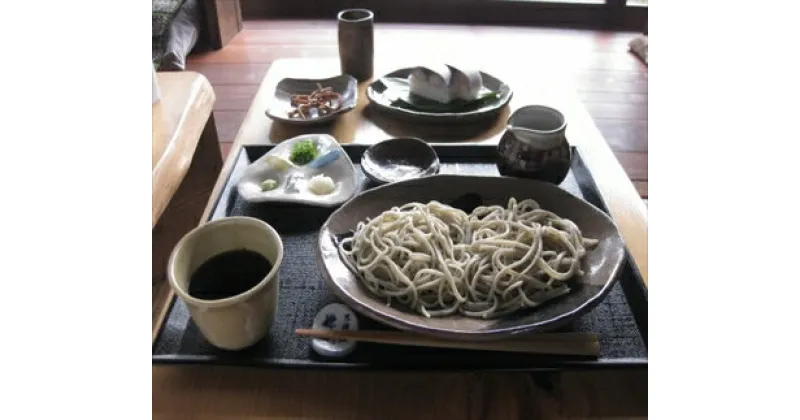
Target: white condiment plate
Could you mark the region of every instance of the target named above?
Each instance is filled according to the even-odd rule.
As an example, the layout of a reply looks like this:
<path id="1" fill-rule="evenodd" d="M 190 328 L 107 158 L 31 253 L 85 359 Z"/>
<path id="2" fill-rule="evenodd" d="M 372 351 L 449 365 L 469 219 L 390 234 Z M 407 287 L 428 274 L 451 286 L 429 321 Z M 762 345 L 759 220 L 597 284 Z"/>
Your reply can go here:
<path id="1" fill-rule="evenodd" d="M 356 190 L 356 174 L 354 165 L 347 154 L 333 136 L 323 134 L 309 134 L 292 138 L 282 142 L 247 167 L 237 185 L 237 192 L 246 201 L 255 203 L 268 202 L 281 202 L 302 204 L 325 207 L 332 207 L 343 203 L 352 197 Z M 306 140 L 313 140 L 319 152 L 315 160 L 302 166 L 292 164 L 289 159 L 292 148 L 296 143 Z M 332 178 L 336 188 L 330 194 L 322 195 L 315 194 L 308 189 L 308 183 L 312 177 L 320 174 Z M 277 187 L 269 191 L 262 191 L 261 184 L 265 179 L 273 179 L 277 181 Z"/>

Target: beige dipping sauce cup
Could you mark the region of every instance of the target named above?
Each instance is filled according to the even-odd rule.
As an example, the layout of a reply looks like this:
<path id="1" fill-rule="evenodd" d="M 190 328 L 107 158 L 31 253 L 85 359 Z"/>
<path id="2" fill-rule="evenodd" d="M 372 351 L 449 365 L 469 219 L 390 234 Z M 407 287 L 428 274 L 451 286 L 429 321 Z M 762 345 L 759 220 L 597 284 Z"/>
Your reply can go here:
<path id="1" fill-rule="evenodd" d="M 192 319 L 203 335 L 212 345 L 225 350 L 239 350 L 251 346 L 266 336 L 274 320 L 278 301 L 279 285 L 278 275 L 283 257 L 283 243 L 275 229 L 259 219 L 238 216 L 215 220 L 199 226 L 188 233 L 176 244 L 168 263 L 168 276 L 171 287 L 188 308 Z M 238 295 L 218 300 L 200 300 L 189 295 L 189 281 L 195 270 L 204 262 L 217 254 L 240 249 L 246 249 L 259 253 L 269 260 L 273 268 L 256 286 Z"/>

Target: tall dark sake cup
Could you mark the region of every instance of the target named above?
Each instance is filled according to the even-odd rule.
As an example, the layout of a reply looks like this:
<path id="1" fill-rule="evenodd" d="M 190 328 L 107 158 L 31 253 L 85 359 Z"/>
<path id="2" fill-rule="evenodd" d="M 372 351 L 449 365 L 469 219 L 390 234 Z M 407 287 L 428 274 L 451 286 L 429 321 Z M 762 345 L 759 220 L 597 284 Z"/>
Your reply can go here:
<path id="1" fill-rule="evenodd" d="M 366 9 L 347 9 L 338 12 L 338 38 L 341 72 L 352 76 L 360 82 L 371 79 L 374 72 L 374 13 Z"/>

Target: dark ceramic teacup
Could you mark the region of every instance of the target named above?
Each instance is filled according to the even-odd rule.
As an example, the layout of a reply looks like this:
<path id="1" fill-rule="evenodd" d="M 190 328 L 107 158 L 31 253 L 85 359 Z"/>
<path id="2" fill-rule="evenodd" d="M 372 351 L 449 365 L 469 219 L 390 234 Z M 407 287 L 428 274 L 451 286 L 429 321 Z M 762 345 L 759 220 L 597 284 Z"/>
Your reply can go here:
<path id="1" fill-rule="evenodd" d="M 534 105 L 521 108 L 514 112 L 509 119 L 507 128 L 498 145 L 498 171 L 505 176 L 536 179 L 560 185 L 569 171 L 572 157 L 570 146 L 565 135 L 567 123 L 562 113 L 555 109 L 539 105 Z"/>
<path id="2" fill-rule="evenodd" d="M 374 13 L 366 9 L 347 9 L 339 12 L 337 16 L 338 24 L 338 40 L 341 72 L 352 76 L 361 82 L 372 78 L 374 69 Z"/>

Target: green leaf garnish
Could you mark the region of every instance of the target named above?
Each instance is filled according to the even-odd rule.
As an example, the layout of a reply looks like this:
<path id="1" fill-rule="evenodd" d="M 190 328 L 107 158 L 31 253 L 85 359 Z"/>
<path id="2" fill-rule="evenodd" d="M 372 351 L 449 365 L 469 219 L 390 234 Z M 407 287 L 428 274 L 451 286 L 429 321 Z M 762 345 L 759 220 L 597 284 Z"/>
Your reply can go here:
<path id="1" fill-rule="evenodd" d="M 313 141 L 309 139 L 297 142 L 293 146 L 289 159 L 295 164 L 300 165 L 304 165 L 314 160 L 318 156 L 318 151 Z"/>

